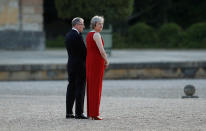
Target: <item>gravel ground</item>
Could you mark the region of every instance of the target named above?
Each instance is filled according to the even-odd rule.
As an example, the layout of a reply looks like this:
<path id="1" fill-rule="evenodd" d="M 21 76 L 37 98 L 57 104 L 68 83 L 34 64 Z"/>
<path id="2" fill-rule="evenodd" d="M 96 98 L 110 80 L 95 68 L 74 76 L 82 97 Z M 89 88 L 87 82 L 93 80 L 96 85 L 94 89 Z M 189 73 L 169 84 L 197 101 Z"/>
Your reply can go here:
<path id="1" fill-rule="evenodd" d="M 164 131 L 168 130 L 187 131 L 204 131 L 206 128 L 206 95 L 205 97 L 206 89 L 206 80 L 196 80 L 192 79 L 190 80 L 105 80 L 103 84 L 103 95 L 101 103 L 100 114 L 104 119 L 101 121 L 67 119 L 65 119 L 65 105 L 66 81 L 37 81 L 15 82 L 0 82 L 0 131 L 69 131 L 78 130 L 82 131 L 111 130 L 123 130 L 121 131 L 129 130 L 148 131 L 152 130 L 157 131 L 161 130 Z M 184 96 L 183 89 L 186 84 L 192 84 L 196 86 L 196 94 L 201 98 L 185 99 L 181 99 L 182 94 Z"/>

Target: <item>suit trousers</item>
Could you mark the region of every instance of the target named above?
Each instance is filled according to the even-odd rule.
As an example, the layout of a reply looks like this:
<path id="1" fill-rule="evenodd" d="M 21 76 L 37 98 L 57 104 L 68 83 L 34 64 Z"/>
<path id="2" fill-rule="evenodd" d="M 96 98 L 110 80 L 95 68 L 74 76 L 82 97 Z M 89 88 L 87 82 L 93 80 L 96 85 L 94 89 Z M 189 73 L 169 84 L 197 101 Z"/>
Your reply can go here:
<path id="1" fill-rule="evenodd" d="M 69 114 L 73 114 L 73 111 L 72 111 L 74 103 L 75 101 L 75 115 L 81 115 L 83 113 L 84 107 L 85 88 L 86 82 L 86 68 L 81 69 L 70 72 L 68 72 L 68 78 L 69 84 L 68 82 L 66 97 L 66 113 Z"/>

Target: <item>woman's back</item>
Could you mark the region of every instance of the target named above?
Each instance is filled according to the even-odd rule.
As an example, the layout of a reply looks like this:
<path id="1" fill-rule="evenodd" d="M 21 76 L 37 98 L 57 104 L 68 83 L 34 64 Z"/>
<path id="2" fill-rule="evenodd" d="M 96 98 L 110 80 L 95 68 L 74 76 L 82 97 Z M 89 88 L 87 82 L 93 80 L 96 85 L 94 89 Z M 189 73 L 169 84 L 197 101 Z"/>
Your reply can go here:
<path id="1" fill-rule="evenodd" d="M 87 105 L 88 103 L 87 110 L 87 115 L 92 117 L 97 116 L 99 116 L 99 108 L 101 96 L 102 87 L 102 83 L 104 71 L 105 65 L 104 59 L 103 59 L 97 46 L 96 43 L 93 38 L 95 32 L 89 32 L 86 38 L 87 46 L 87 51 L 86 66 L 86 70 L 87 88 Z M 104 46 L 103 42 L 102 40 L 102 43 Z"/>
<path id="2" fill-rule="evenodd" d="M 95 33 L 96 32 L 89 32 L 86 38 L 87 48 L 87 52 L 88 50 L 87 55 L 91 56 L 89 55 L 92 55 L 92 57 L 98 57 L 102 58 L 98 48 L 95 41 L 94 41 L 93 37 Z M 102 43 L 104 47 L 104 43 L 102 39 Z"/>

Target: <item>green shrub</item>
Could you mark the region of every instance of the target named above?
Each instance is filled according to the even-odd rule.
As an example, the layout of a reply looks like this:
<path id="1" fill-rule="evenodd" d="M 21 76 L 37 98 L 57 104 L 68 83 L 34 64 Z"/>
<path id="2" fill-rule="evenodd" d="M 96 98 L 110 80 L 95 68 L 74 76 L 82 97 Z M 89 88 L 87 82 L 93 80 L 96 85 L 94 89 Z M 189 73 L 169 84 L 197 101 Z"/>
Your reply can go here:
<path id="1" fill-rule="evenodd" d="M 148 25 L 144 23 L 138 23 L 134 25 L 129 28 L 127 40 L 129 43 L 129 47 L 144 48 L 153 47 L 157 46 L 155 45 L 157 41 L 157 36 L 153 28 Z"/>
<path id="2" fill-rule="evenodd" d="M 113 43 L 112 47 L 118 49 L 127 48 L 128 47 L 127 43 L 128 44 L 125 39 L 126 39 L 125 35 L 122 34 L 117 32 L 113 32 L 115 33 L 112 33 L 112 37 Z"/>
<path id="3" fill-rule="evenodd" d="M 186 31 L 185 40 L 186 38 L 184 46 L 187 48 L 206 48 L 206 23 L 198 23 L 191 25 Z"/>
<path id="4" fill-rule="evenodd" d="M 50 40 L 52 39 L 46 40 L 46 47 L 49 48 L 64 48 L 65 46 L 64 41 L 64 37 L 62 36 L 58 36 L 57 38 Z"/>
<path id="5" fill-rule="evenodd" d="M 167 24 L 162 25 L 158 31 L 158 37 L 159 39 L 158 46 L 162 48 L 177 48 L 183 46 L 181 45 L 183 41 L 183 32 L 181 28 L 177 24 L 173 23 L 169 23 Z"/>

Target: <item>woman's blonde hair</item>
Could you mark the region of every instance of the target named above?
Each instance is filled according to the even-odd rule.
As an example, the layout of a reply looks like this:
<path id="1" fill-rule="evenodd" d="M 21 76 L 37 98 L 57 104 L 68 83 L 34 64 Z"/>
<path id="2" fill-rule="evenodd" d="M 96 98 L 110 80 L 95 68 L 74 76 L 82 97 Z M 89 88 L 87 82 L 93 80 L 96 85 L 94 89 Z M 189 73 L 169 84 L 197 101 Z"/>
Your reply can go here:
<path id="1" fill-rule="evenodd" d="M 104 18 L 101 16 L 96 16 L 92 17 L 90 24 L 90 26 L 93 30 L 95 27 L 97 22 L 104 23 Z"/>

